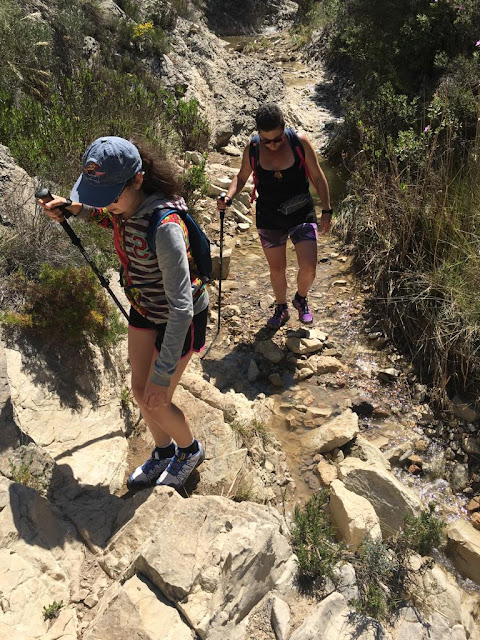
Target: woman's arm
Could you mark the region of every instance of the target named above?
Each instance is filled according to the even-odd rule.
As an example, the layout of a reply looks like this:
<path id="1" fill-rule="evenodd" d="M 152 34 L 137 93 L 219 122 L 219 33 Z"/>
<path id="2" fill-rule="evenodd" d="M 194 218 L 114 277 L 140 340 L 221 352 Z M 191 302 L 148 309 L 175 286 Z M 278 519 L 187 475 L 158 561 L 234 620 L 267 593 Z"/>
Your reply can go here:
<path id="1" fill-rule="evenodd" d="M 193 307 L 192 288 L 184 235 L 180 225 L 174 222 L 159 225 L 156 234 L 156 243 L 158 263 L 162 272 L 163 284 L 169 308 L 169 315 L 161 349 L 155 364 L 151 380 L 156 385 L 168 387 L 172 376 L 179 362 L 186 335 L 193 317 Z"/>
<path id="2" fill-rule="evenodd" d="M 304 133 L 299 133 L 298 136 L 301 141 L 305 151 L 305 160 L 310 176 L 310 178 L 320 198 L 323 210 L 330 210 L 331 208 L 329 189 L 327 180 L 323 171 L 320 166 L 317 155 L 310 141 Z M 320 224 L 320 229 L 323 234 L 327 233 L 331 224 L 331 213 L 322 213 Z"/>

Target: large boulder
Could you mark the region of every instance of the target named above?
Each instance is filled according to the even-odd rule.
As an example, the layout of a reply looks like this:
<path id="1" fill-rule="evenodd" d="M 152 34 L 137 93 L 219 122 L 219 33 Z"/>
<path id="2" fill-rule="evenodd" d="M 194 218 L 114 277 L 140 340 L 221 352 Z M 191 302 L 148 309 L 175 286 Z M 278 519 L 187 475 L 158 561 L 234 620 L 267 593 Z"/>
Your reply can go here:
<path id="1" fill-rule="evenodd" d="M 325 453 L 342 446 L 351 441 L 359 433 L 358 419 L 358 415 L 347 409 L 343 413 L 329 421 L 305 434 L 301 437 L 302 446 L 311 453 Z"/>
<path id="2" fill-rule="evenodd" d="M 447 551 L 453 562 L 457 570 L 464 576 L 469 578 L 480 585 L 480 531 L 476 530 L 470 523 L 462 519 L 458 519 L 449 526 L 447 530 L 448 543 L 447 546 Z"/>
<path id="3" fill-rule="evenodd" d="M 374 540 L 381 540 L 382 536 L 378 517 L 373 507 L 367 499 L 347 490 L 342 482 L 338 480 L 334 480 L 330 485 L 330 500 L 329 507 L 331 519 L 339 538 L 345 541 L 348 546 L 353 550 L 357 549 L 367 536 Z"/>
<path id="4" fill-rule="evenodd" d="M 405 486 L 384 468 L 366 463 L 357 458 L 347 457 L 339 466 L 339 479 L 343 481 L 347 489 L 367 499 L 372 504 L 379 519 L 383 537 L 389 537 L 403 527 L 405 516 L 417 516 L 421 508 L 421 502 L 413 492 Z"/>
<path id="5" fill-rule="evenodd" d="M 79 591 L 79 584 L 84 558 L 84 551 L 77 537 L 75 527 L 54 507 L 34 490 L 0 476 L 0 561 L 2 568 L 0 575 L 0 592 L 2 596 L 2 614 L 0 632 L 2 639 L 11 637 L 39 639 L 50 638 L 48 621 L 44 620 L 43 609 L 49 607 L 53 602 L 62 603 L 65 608 L 58 629 L 62 626 L 71 630 L 71 639 L 76 638 L 76 617 L 68 605 Z M 68 638 L 67 634 L 54 636 Z"/>
<path id="6" fill-rule="evenodd" d="M 99 605 L 99 609 L 94 621 L 84 636 L 84 640 L 123 640 L 127 638 L 142 638 L 142 640 L 192 640 L 195 636 L 194 632 L 182 619 L 176 608 L 164 598 L 151 582 L 144 577 L 135 575 L 123 584 L 115 583 L 105 593 Z"/>
<path id="7" fill-rule="evenodd" d="M 148 577 L 167 599 L 173 602 L 196 633 L 205 638 L 215 630 L 229 623 L 239 624 L 257 603 L 272 589 L 290 589 L 296 569 L 295 560 L 287 540 L 285 523 L 276 510 L 250 503 L 236 504 L 224 498 L 196 496 L 184 501 L 174 490 L 158 486 L 142 505 L 129 505 L 125 524 L 111 540 L 101 562 L 108 574 L 118 580 L 130 577 L 136 570 Z"/>

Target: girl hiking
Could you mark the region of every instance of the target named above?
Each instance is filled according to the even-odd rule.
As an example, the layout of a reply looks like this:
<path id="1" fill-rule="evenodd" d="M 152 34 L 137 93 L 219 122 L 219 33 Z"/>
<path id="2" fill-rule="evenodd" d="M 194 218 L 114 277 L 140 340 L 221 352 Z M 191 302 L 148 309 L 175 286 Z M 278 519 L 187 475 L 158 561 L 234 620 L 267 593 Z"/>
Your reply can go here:
<path id="1" fill-rule="evenodd" d="M 274 315 L 266 322 L 268 326 L 277 329 L 284 325 L 289 318 L 287 299 L 286 258 L 286 243 L 289 236 L 294 245 L 298 262 L 297 291 L 292 301 L 302 323 L 312 324 L 313 317 L 306 297 L 315 278 L 317 258 L 317 220 L 314 202 L 309 192 L 309 179 L 319 194 L 323 208 L 319 226 L 323 235 L 330 229 L 332 215 L 328 184 L 311 143 L 305 135 L 286 127 L 283 115 L 278 105 L 270 103 L 260 107 L 255 115 L 258 132 L 244 150 L 240 171 L 233 179 L 224 199 L 218 199 L 217 204 L 219 210 L 229 205 L 237 193 L 241 191 L 253 170 L 255 188 L 252 197 L 252 203 L 257 189 L 259 195 L 256 204 L 256 223 L 263 250 L 269 265 L 271 282 L 276 300 Z"/>
<path id="2" fill-rule="evenodd" d="M 172 395 L 194 351 L 199 351 L 204 347 L 208 308 L 208 294 L 196 271 L 191 255 L 187 228 L 177 211 L 187 210 L 184 200 L 178 196 L 179 187 L 171 166 L 146 148 L 119 137 L 103 137 L 94 141 L 83 156 L 83 171 L 72 190 L 70 200 L 56 196 L 48 203 L 40 202 L 49 217 L 59 222 L 65 218 L 59 206 L 67 204 L 68 211 L 79 217 L 112 228 L 115 246 L 122 266 L 121 281 L 131 305 L 128 332 L 128 349 L 132 378 L 132 391 L 155 442 L 155 447 L 149 459 L 131 473 L 127 482 L 128 489 L 141 488 L 153 484 L 181 487 L 193 470 L 203 462 L 205 455 L 202 445 L 194 437 L 188 420 L 179 407 L 172 403 Z M 148 235 L 152 217 L 161 208 L 168 212 L 154 231 L 155 251 L 149 246 Z"/>

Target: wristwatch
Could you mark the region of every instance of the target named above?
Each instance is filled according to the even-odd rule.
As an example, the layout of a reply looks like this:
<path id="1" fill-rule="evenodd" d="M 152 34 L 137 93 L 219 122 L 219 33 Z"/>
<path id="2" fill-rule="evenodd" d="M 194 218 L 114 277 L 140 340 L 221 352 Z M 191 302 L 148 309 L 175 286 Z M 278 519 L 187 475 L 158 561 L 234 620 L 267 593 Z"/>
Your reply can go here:
<path id="1" fill-rule="evenodd" d="M 333 213 L 333 209 L 331 208 L 329 209 L 322 209 L 322 214 L 327 214 L 332 215 Z"/>

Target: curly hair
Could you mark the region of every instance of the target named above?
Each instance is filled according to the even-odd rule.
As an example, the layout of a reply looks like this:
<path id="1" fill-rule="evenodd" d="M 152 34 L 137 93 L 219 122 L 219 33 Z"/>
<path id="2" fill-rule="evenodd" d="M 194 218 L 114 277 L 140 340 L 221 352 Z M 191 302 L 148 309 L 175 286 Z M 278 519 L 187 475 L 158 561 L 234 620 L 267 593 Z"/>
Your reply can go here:
<path id="1" fill-rule="evenodd" d="M 142 161 L 142 169 L 144 172 L 144 177 L 142 185 L 142 190 L 149 195 L 160 192 L 167 198 L 171 198 L 180 194 L 180 183 L 178 179 L 177 174 L 171 163 L 167 158 L 163 156 L 150 145 L 143 140 L 137 141 L 132 140 L 132 142 L 137 148 L 140 154 Z"/>
<path id="2" fill-rule="evenodd" d="M 257 129 L 268 132 L 273 130 L 279 127 L 284 128 L 285 126 L 285 122 L 283 114 L 280 108 L 274 103 L 267 103 L 258 108 L 255 117 Z"/>

